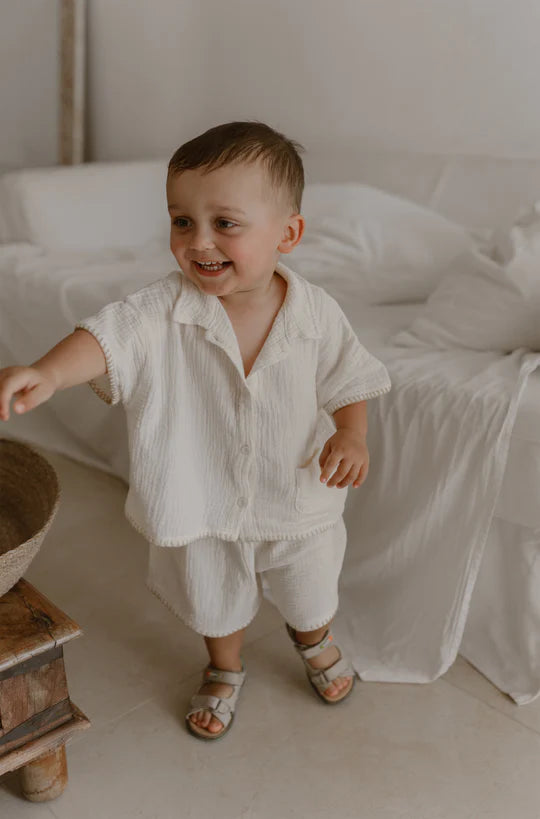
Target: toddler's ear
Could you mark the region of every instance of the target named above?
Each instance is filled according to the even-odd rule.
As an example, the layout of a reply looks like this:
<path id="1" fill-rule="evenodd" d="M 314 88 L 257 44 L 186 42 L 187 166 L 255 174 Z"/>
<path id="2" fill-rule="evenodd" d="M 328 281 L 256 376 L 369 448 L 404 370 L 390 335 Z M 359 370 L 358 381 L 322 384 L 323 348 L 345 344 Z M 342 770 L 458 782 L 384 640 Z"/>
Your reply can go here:
<path id="1" fill-rule="evenodd" d="M 290 216 L 284 231 L 283 239 L 277 249 L 282 253 L 290 253 L 300 242 L 304 232 L 305 225 L 305 221 L 302 215 L 298 213 Z"/>

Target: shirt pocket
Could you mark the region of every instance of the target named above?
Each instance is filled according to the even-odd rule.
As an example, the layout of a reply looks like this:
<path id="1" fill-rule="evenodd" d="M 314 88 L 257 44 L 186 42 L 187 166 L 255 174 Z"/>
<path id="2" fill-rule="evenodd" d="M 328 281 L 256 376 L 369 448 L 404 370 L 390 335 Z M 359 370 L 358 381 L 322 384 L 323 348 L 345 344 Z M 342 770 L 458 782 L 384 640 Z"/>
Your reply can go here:
<path id="1" fill-rule="evenodd" d="M 327 513 L 331 512 L 338 514 L 343 511 L 347 492 L 346 488 L 330 487 L 320 482 L 321 468 L 318 461 L 325 442 L 336 432 L 336 426 L 332 417 L 323 409 L 319 409 L 315 431 L 306 450 L 306 457 L 301 465 L 296 468 L 295 507 L 297 511 L 307 513 Z"/>

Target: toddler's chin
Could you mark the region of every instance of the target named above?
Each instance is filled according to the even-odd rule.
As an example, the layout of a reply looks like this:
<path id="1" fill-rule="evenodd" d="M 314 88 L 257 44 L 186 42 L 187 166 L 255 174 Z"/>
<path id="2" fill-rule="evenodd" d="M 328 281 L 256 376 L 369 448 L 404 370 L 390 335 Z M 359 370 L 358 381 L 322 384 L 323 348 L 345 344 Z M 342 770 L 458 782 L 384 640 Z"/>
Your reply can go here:
<path id="1" fill-rule="evenodd" d="M 219 297 L 229 295 L 234 289 L 234 283 L 231 281 L 222 281 L 218 278 L 214 279 L 210 277 L 207 279 L 203 277 L 199 278 L 196 276 L 189 276 L 190 280 L 204 293 Z"/>

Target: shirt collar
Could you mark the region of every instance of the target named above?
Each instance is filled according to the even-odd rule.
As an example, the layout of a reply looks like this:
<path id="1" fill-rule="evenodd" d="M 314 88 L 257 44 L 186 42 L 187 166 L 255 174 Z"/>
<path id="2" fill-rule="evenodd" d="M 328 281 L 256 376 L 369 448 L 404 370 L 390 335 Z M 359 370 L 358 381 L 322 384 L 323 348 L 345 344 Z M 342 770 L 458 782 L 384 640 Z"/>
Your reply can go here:
<path id="1" fill-rule="evenodd" d="M 280 261 L 276 265 L 276 271 L 286 279 L 288 286 L 283 304 L 278 315 L 283 325 L 285 337 L 289 342 L 296 338 L 319 338 L 321 334 L 316 324 L 311 305 L 312 301 L 307 292 L 308 282 Z M 205 294 L 181 271 L 181 290 L 173 308 L 172 317 L 174 321 L 187 324 L 197 324 L 209 330 L 219 330 L 225 320 L 228 325 L 228 317 L 224 308 L 217 296 Z"/>

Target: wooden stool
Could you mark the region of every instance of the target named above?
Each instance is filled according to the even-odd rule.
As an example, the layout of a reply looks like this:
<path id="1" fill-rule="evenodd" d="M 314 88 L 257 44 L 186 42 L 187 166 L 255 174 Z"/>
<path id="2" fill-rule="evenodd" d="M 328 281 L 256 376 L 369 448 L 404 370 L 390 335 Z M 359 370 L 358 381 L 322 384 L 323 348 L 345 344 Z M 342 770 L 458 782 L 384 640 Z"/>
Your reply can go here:
<path id="1" fill-rule="evenodd" d="M 63 658 L 63 644 L 82 633 L 78 625 L 53 604 L 33 586 L 22 577 L 13 588 L 0 598 L 0 775 L 20 768 L 20 780 L 23 794 L 29 801 L 38 802 L 54 799 L 63 792 L 67 784 L 67 766 L 65 744 L 75 732 L 88 728 L 91 723 L 69 698 Z"/>

